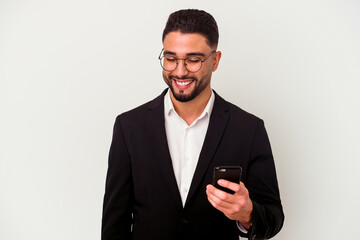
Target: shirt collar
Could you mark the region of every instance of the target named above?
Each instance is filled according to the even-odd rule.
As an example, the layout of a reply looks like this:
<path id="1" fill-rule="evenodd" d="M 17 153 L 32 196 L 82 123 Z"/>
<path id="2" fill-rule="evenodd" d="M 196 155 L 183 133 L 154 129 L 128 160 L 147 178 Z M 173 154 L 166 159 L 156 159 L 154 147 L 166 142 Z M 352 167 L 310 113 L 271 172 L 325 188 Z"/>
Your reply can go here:
<path id="1" fill-rule="evenodd" d="M 170 97 L 170 92 L 169 94 L 170 89 L 169 88 L 165 96 L 164 97 L 164 109 L 165 113 L 167 116 L 171 114 L 171 112 L 172 112 L 176 113 L 177 116 L 178 114 L 176 112 L 174 108 L 173 104 Z M 209 100 L 201 115 L 197 118 L 199 119 L 203 118 L 206 114 L 207 115 L 210 117 L 213 107 L 215 99 L 215 95 L 212 89 L 211 91 L 211 95 Z"/>

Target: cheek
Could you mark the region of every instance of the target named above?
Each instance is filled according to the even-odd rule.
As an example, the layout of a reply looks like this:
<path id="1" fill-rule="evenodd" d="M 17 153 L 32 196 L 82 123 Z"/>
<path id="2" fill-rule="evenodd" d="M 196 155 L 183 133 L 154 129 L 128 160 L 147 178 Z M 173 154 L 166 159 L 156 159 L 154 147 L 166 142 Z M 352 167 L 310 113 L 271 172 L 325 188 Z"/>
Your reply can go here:
<path id="1" fill-rule="evenodd" d="M 195 75 L 197 76 L 195 76 L 199 81 L 199 83 L 200 81 L 202 85 L 203 83 L 208 81 L 211 77 L 212 73 L 212 71 L 208 69 L 206 69 L 206 72 L 204 68 L 204 71 L 202 71 Z"/>
<path id="2" fill-rule="evenodd" d="M 163 78 L 165 81 L 169 81 L 169 74 L 167 72 L 163 71 L 162 76 L 163 74 Z"/>
<path id="3" fill-rule="evenodd" d="M 212 65 L 208 63 L 207 64 L 203 64 L 202 69 L 199 71 L 201 71 L 201 75 L 203 76 L 207 76 L 213 72 L 213 65 Z"/>
<path id="4" fill-rule="evenodd" d="M 168 75 L 164 70 L 163 74 L 163 78 L 166 79 L 170 78 L 169 77 L 169 73 Z"/>

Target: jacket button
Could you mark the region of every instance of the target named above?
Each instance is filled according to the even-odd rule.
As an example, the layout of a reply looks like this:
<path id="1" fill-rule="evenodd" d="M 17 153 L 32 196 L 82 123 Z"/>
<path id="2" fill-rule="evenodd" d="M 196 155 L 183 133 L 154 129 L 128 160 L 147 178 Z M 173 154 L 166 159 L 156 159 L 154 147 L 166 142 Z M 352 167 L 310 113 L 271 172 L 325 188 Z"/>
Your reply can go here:
<path id="1" fill-rule="evenodd" d="M 183 218 L 181 220 L 182 225 L 183 224 L 188 224 L 189 222 L 187 219 Z"/>

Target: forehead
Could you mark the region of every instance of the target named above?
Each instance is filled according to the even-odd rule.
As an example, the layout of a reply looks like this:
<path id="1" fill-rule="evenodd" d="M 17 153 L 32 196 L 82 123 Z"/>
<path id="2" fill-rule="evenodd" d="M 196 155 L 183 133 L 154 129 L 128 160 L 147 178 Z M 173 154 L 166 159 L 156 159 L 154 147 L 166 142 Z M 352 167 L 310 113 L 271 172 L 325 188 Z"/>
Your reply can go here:
<path id="1" fill-rule="evenodd" d="M 200 34 L 196 33 L 187 33 L 173 32 L 169 32 L 165 37 L 163 43 L 164 47 L 164 51 L 168 51 L 176 53 L 176 55 L 185 55 L 189 53 L 196 52 L 208 53 L 211 49 L 207 42 L 206 38 Z"/>

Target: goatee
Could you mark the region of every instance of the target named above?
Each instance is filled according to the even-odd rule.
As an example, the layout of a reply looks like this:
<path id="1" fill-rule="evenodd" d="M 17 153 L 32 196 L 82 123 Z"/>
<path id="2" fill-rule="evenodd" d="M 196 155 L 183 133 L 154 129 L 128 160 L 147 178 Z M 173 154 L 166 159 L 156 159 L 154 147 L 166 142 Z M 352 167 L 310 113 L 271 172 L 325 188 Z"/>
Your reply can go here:
<path id="1" fill-rule="evenodd" d="M 172 84 L 174 80 L 172 79 L 176 78 L 175 76 L 171 75 L 169 75 L 169 78 L 166 78 L 166 76 L 164 76 L 165 80 L 171 91 L 174 97 L 177 101 L 183 102 L 187 102 L 193 100 L 199 94 L 196 85 L 193 91 L 186 95 L 183 90 L 178 91 L 181 93 L 176 93 L 174 90 L 173 84 Z M 192 80 L 192 83 L 190 84 L 196 84 L 198 81 L 199 80 L 195 77 L 187 77 L 185 78 L 178 78 L 176 79 L 183 80 Z"/>

